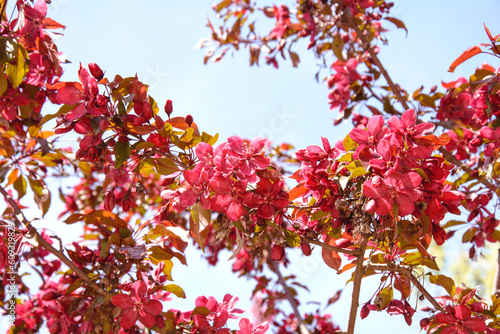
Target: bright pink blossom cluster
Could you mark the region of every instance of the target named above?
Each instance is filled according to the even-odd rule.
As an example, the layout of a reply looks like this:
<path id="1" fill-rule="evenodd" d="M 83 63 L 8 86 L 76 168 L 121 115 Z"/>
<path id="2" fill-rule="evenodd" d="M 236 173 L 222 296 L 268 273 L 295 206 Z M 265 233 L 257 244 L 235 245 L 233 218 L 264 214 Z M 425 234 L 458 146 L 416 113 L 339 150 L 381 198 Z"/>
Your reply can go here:
<path id="1" fill-rule="evenodd" d="M 185 182 L 185 186 L 175 189 L 167 189 L 162 192 L 162 198 L 179 213 L 199 201 L 203 208 L 223 213 L 232 221 L 236 221 L 249 212 L 253 213 L 257 218 L 271 219 L 277 214 L 282 213 L 285 207 L 289 204 L 287 192 L 283 190 L 285 184 L 279 175 L 266 173 L 270 160 L 264 153 L 269 140 L 262 138 L 257 138 L 248 143 L 244 141 L 239 137 L 233 136 L 215 148 L 208 144 L 202 142 L 196 146 L 195 151 L 199 161 L 192 170 L 185 170 L 183 174 Z"/>

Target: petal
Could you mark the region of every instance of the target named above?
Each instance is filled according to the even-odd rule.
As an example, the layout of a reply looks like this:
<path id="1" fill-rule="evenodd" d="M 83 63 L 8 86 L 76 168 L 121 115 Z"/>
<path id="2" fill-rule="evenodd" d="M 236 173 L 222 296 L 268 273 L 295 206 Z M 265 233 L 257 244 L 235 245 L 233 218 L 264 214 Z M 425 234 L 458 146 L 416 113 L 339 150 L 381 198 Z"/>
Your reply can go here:
<path id="1" fill-rule="evenodd" d="M 370 137 L 369 133 L 365 130 L 357 128 L 354 129 L 353 128 L 349 134 L 349 135 L 352 140 L 359 144 L 368 144 L 368 138 Z"/>
<path id="2" fill-rule="evenodd" d="M 434 124 L 428 123 L 423 123 L 416 125 L 414 129 L 416 130 L 415 131 L 414 135 L 418 136 L 419 135 L 427 133 L 431 133 L 434 130 L 435 126 Z"/>
<path id="3" fill-rule="evenodd" d="M 203 142 L 201 142 L 195 147 L 195 151 L 196 155 L 200 160 L 205 159 L 212 159 L 213 155 L 213 147 L 207 143 Z"/>
<path id="4" fill-rule="evenodd" d="M 259 207 L 257 214 L 258 217 L 266 219 L 271 219 L 274 215 L 276 211 L 274 207 L 268 203 L 265 204 Z"/>
<path id="5" fill-rule="evenodd" d="M 377 208 L 376 213 L 381 216 L 386 215 L 390 212 L 391 212 L 393 204 L 394 204 L 394 200 L 391 196 L 390 198 L 381 198 L 377 200 L 376 199 Z"/>
<path id="6" fill-rule="evenodd" d="M 459 305 L 454 308 L 456 318 L 460 320 L 465 320 L 470 318 L 471 316 L 471 312 L 470 308 L 464 305 Z"/>
<path id="7" fill-rule="evenodd" d="M 240 334 L 251 334 L 252 328 L 253 327 L 249 320 L 245 318 L 240 320 L 239 324 L 240 332 L 241 330 Z"/>
<path id="8" fill-rule="evenodd" d="M 69 85 L 63 87 L 58 90 L 57 95 L 57 100 L 62 103 L 65 104 L 75 104 L 82 101 L 83 99 L 82 91 L 78 88 L 73 85 Z"/>
<path id="9" fill-rule="evenodd" d="M 118 295 L 114 295 L 111 299 L 111 302 L 116 306 L 122 308 L 120 309 L 125 309 L 132 308 L 135 304 L 129 295 L 121 294 L 116 294 Z"/>
<path id="10" fill-rule="evenodd" d="M 405 132 L 403 128 L 403 124 L 400 119 L 396 116 L 393 116 L 389 118 L 387 122 L 390 127 L 391 131 L 398 134 L 403 135 Z"/>
<path id="11" fill-rule="evenodd" d="M 269 140 L 265 138 L 259 137 L 255 138 L 250 142 L 250 148 L 253 148 L 254 155 L 259 153 L 269 144 Z"/>
<path id="12" fill-rule="evenodd" d="M 373 136 L 375 136 L 382 128 L 384 124 L 384 120 L 382 116 L 380 115 L 371 116 L 367 124 L 367 129 L 369 134 Z"/>
<path id="13" fill-rule="evenodd" d="M 456 318 L 448 314 L 438 313 L 435 318 L 436 322 L 443 324 L 455 324 L 457 320 L 456 319 Z"/>
<path id="14" fill-rule="evenodd" d="M 163 307 L 162 303 L 160 301 L 156 300 L 149 300 L 148 302 L 144 303 L 144 309 L 145 311 L 154 315 L 158 315 L 161 314 Z"/>
<path id="15" fill-rule="evenodd" d="M 72 121 L 78 119 L 82 117 L 87 113 L 85 107 L 84 103 L 80 103 L 66 114 L 65 117 L 66 120 L 71 122 Z"/>
<path id="16" fill-rule="evenodd" d="M 179 198 L 180 202 L 182 206 L 187 207 L 194 205 L 197 202 L 198 198 L 198 193 L 197 193 L 192 189 L 188 189 L 188 190 L 182 193 Z"/>
<path id="17" fill-rule="evenodd" d="M 155 322 L 155 317 L 151 314 L 142 309 L 139 313 L 139 319 L 142 324 L 147 327 L 150 328 L 155 325 L 156 321 Z"/>
<path id="18" fill-rule="evenodd" d="M 413 201 L 408 197 L 403 195 L 402 197 L 401 195 L 396 198 L 396 203 L 398 204 L 399 208 L 399 216 L 403 217 L 410 214 L 415 210 L 415 206 Z"/>
<path id="19" fill-rule="evenodd" d="M 401 117 L 401 121 L 403 124 L 405 128 L 412 128 L 415 126 L 416 122 L 416 115 L 414 110 L 413 109 L 409 109 L 405 111 Z"/>
<path id="20" fill-rule="evenodd" d="M 137 297 L 141 298 L 146 295 L 147 291 L 147 287 L 145 283 L 142 281 L 137 281 L 132 284 L 131 289 L 132 290 L 134 295 Z"/>
<path id="21" fill-rule="evenodd" d="M 227 141 L 229 144 L 231 150 L 236 153 L 240 155 L 245 155 L 246 151 L 246 145 L 242 139 L 238 136 L 232 136 L 228 138 Z"/>
<path id="22" fill-rule="evenodd" d="M 38 17 L 41 18 L 42 18 L 46 17 L 47 11 L 47 4 L 45 0 L 38 0 L 35 4 L 33 8 L 36 12 Z"/>
<path id="23" fill-rule="evenodd" d="M 139 317 L 139 312 L 135 311 L 133 307 L 124 311 L 121 317 L 120 324 L 120 326 L 124 329 L 128 329 L 135 325 L 136 322 Z"/>
<path id="24" fill-rule="evenodd" d="M 226 214 L 228 218 L 232 221 L 237 221 L 242 217 L 245 212 L 245 210 L 243 206 L 240 202 L 235 200 L 231 200 L 228 207 L 227 208 Z"/>
<path id="25" fill-rule="evenodd" d="M 404 175 L 401 179 L 403 184 L 406 189 L 414 189 L 420 186 L 422 179 L 418 173 L 414 172 L 410 172 L 410 173 Z"/>
<path id="26" fill-rule="evenodd" d="M 486 325 L 484 321 L 478 318 L 471 318 L 464 321 L 463 322 L 464 326 L 468 329 L 479 333 L 483 333 L 486 329 L 487 326 Z"/>

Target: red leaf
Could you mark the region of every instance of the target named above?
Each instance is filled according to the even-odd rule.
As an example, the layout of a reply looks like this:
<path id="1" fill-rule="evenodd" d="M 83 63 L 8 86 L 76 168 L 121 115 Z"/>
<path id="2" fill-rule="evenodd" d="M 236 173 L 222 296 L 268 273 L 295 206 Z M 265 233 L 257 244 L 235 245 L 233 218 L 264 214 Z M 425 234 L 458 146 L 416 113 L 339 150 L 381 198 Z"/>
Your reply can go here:
<path id="1" fill-rule="evenodd" d="M 341 259 L 338 253 L 334 251 L 327 250 L 324 248 L 322 248 L 322 256 L 325 263 L 331 268 L 336 270 L 340 270 L 339 269 L 341 265 Z M 336 246 L 335 239 L 333 239 L 327 236 L 325 239 L 325 243 L 330 245 L 332 246 Z"/>
<path id="2" fill-rule="evenodd" d="M 45 30 L 46 29 L 56 29 L 61 28 L 65 29 L 63 28 L 67 27 L 55 21 L 50 18 L 47 17 L 43 19 L 42 24 Z"/>
<path id="3" fill-rule="evenodd" d="M 327 306 L 336 302 L 339 300 L 342 292 L 342 290 L 338 290 L 328 301 L 327 304 Z"/>
<path id="4" fill-rule="evenodd" d="M 298 185 L 289 191 L 289 200 L 292 201 L 297 198 L 304 194 L 307 190 L 304 186 L 303 184 L 300 184 Z"/>
<path id="5" fill-rule="evenodd" d="M 477 45 L 475 45 L 467 50 L 461 55 L 451 64 L 449 69 L 447 71 L 453 73 L 456 67 L 460 65 L 462 63 L 476 55 L 482 52 L 481 48 Z"/>
<path id="6" fill-rule="evenodd" d="M 195 131 L 195 133 L 199 135 L 199 130 L 195 122 L 191 123 L 191 126 L 188 125 L 184 117 L 174 117 L 167 121 L 175 128 L 179 128 L 177 129 L 185 130 L 190 127 L 192 127 Z"/>

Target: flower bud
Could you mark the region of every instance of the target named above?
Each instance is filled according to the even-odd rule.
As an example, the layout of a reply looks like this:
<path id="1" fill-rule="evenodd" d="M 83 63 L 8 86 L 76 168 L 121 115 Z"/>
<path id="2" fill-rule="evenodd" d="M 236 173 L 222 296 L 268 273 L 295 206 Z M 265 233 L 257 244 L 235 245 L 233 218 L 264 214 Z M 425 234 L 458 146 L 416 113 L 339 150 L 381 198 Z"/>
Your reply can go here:
<path id="1" fill-rule="evenodd" d="M 187 123 L 190 128 L 193 122 L 193 116 L 192 116 L 188 114 L 185 118 L 185 122 Z"/>
<path id="2" fill-rule="evenodd" d="M 104 73 L 100 67 L 97 64 L 93 63 L 89 63 L 89 65 L 88 65 L 91 75 L 99 81 L 104 77 Z"/>
<path id="3" fill-rule="evenodd" d="M 271 254 L 271 258 L 275 261 L 280 261 L 284 258 L 285 254 L 285 250 L 284 247 L 279 245 L 275 244 L 272 249 Z"/>
<path id="4" fill-rule="evenodd" d="M 301 249 L 304 255 L 306 256 L 310 256 L 311 254 L 312 253 L 310 244 L 307 242 L 303 241 L 301 244 Z"/>
<path id="5" fill-rule="evenodd" d="M 167 100 L 164 108 L 166 113 L 170 118 L 170 116 L 173 111 L 173 105 L 171 100 Z"/>
<path id="6" fill-rule="evenodd" d="M 360 315 L 361 319 L 365 319 L 369 314 L 370 313 L 370 309 L 368 308 L 368 304 L 366 304 L 361 308 Z"/>
<path id="7" fill-rule="evenodd" d="M 114 208 L 115 207 L 116 199 L 113 191 L 111 191 L 105 196 L 104 203 L 104 209 L 108 211 L 112 211 Z"/>
<path id="8" fill-rule="evenodd" d="M 53 291 L 50 291 L 46 293 L 40 298 L 45 301 L 49 301 L 57 299 L 59 296 L 58 294 Z"/>

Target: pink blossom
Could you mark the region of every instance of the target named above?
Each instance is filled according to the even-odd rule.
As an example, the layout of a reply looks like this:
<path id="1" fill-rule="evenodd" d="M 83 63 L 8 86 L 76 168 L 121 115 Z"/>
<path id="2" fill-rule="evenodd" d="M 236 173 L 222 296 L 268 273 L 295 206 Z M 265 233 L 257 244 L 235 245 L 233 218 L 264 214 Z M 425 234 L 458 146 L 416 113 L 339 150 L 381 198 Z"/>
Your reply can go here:
<path id="1" fill-rule="evenodd" d="M 122 294 L 114 295 L 111 299 L 112 304 L 119 307 L 123 310 L 120 322 L 120 326 L 125 329 L 133 327 L 138 319 L 146 327 L 151 328 L 155 323 L 155 316 L 160 315 L 163 307 L 159 301 L 150 299 L 147 295 L 147 285 L 142 281 L 135 281 L 131 287 L 131 294 L 129 295 Z"/>
<path id="2" fill-rule="evenodd" d="M 383 179 L 377 175 L 371 180 L 366 181 L 363 185 L 363 195 L 372 199 L 367 205 L 366 211 L 382 215 L 386 215 L 391 211 L 394 204 L 398 204 L 399 212 L 399 216 L 405 216 L 412 213 L 415 209 L 415 202 L 421 199 L 422 195 L 420 186 L 422 178 L 415 172 L 411 172 L 406 174 L 402 174 L 397 172 L 390 172 Z"/>

